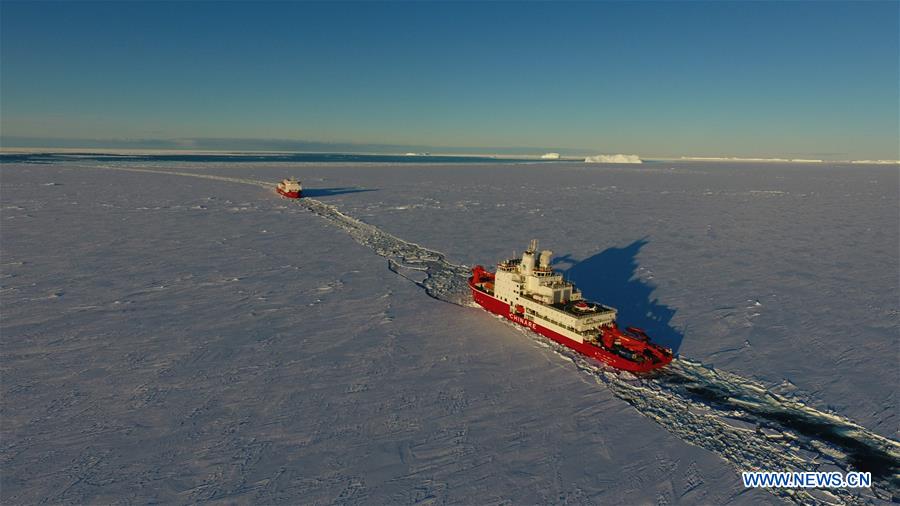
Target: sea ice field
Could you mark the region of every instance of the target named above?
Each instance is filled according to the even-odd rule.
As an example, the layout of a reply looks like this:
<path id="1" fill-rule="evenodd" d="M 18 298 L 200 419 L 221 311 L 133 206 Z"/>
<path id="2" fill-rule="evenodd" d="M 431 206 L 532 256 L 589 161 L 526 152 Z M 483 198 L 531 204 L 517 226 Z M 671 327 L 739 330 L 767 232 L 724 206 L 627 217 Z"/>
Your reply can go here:
<path id="1" fill-rule="evenodd" d="M 560 162 L 373 163 L 163 159 L 90 156 L 0 158 L 0 331 L 0 502 L 7 504 L 163 503 L 368 504 L 883 504 L 900 501 L 900 458 L 897 365 L 900 351 L 900 174 L 896 166 L 657 161 L 637 165 Z M 464 278 L 473 264 L 492 266 L 524 248 L 533 237 L 555 254 L 554 264 L 590 298 L 618 308 L 620 323 L 641 327 L 679 355 L 668 368 L 645 377 L 612 371 L 469 304 Z M 870 471 L 875 485 L 869 489 L 744 489 L 742 470 Z M 303 181 L 305 199 L 280 199 L 273 184 L 290 175 Z"/>

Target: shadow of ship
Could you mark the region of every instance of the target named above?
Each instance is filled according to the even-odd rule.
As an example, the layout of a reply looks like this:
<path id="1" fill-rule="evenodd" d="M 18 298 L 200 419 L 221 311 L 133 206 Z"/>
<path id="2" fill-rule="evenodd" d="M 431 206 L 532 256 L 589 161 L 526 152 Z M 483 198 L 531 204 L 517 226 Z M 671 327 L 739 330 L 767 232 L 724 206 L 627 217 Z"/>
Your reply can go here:
<path id="1" fill-rule="evenodd" d="M 317 198 L 352 193 L 375 191 L 378 190 L 363 188 L 341 187 L 334 188 L 303 188 L 302 195 L 305 197 Z"/>
<path id="2" fill-rule="evenodd" d="M 671 326 L 671 320 L 677 311 L 663 304 L 651 296 L 655 287 L 638 278 L 636 274 L 638 264 L 636 257 L 641 248 L 649 242 L 645 239 L 640 239 L 623 248 L 609 248 L 582 261 L 575 261 L 568 255 L 556 258 L 552 263 L 571 265 L 564 273 L 567 279 L 575 283 L 585 298 L 615 307 L 618 311 L 617 321 L 621 327 L 632 326 L 644 329 L 654 342 L 670 348 L 676 355 L 683 340 L 683 334 Z"/>

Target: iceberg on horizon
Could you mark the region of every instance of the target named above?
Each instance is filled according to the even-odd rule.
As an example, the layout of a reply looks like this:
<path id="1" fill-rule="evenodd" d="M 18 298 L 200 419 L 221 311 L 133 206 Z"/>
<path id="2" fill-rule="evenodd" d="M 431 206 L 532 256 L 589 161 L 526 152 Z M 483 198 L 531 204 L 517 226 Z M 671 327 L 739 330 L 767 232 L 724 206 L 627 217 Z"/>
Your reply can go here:
<path id="1" fill-rule="evenodd" d="M 602 154 L 600 155 L 589 156 L 584 159 L 585 163 L 618 163 L 641 164 L 643 162 L 638 155 L 615 154 L 611 155 L 606 155 Z"/>
<path id="2" fill-rule="evenodd" d="M 874 164 L 883 165 L 896 164 L 900 164 L 900 160 L 892 160 L 881 159 L 877 160 L 853 160 L 849 163 L 854 164 Z"/>
<path id="3" fill-rule="evenodd" d="M 541 159 L 556 160 L 560 158 L 560 153 L 551 152 L 545 154 L 541 156 Z"/>

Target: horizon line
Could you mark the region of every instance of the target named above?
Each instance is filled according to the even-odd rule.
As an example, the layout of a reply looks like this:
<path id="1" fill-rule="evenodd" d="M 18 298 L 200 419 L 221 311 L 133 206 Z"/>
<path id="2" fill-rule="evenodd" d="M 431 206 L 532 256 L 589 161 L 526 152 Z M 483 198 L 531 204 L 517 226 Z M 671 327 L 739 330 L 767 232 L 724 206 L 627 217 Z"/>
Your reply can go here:
<path id="1" fill-rule="evenodd" d="M 900 152 L 895 159 L 878 156 L 851 157 L 845 152 L 721 153 L 645 153 L 609 148 L 526 146 L 447 146 L 370 142 L 332 141 L 317 141 L 301 139 L 222 137 L 132 138 L 121 139 L 46 137 L 0 135 L 0 152 L 18 151 L 77 150 L 137 151 L 167 151 L 185 153 L 192 151 L 210 152 L 301 153 L 381 154 L 405 155 L 411 153 L 447 156 L 474 156 L 537 157 L 553 153 L 559 154 L 561 159 L 581 158 L 601 154 L 629 154 L 648 160 L 708 159 L 712 161 L 788 161 L 795 160 L 850 161 L 857 160 L 880 161 L 900 159 Z"/>
<path id="2" fill-rule="evenodd" d="M 376 156 L 402 156 L 423 158 L 436 157 L 485 158 L 551 162 L 585 162 L 585 158 L 592 156 L 559 154 L 559 158 L 553 159 L 542 158 L 542 154 L 516 154 L 492 152 L 478 153 L 450 152 L 423 152 L 419 153 L 405 152 L 290 150 L 232 149 L 198 149 L 185 147 L 175 148 L 136 148 L 90 147 L 20 146 L 0 146 L 0 155 L 25 154 L 59 154 L 146 155 L 180 154 L 190 156 L 259 154 L 257 155 L 326 154 Z M 900 159 L 819 159 L 772 157 L 704 156 L 639 156 L 641 161 L 701 162 L 770 163 L 824 164 L 838 163 L 888 165 L 900 164 Z M 610 155 L 614 153 L 603 153 L 602 155 Z"/>

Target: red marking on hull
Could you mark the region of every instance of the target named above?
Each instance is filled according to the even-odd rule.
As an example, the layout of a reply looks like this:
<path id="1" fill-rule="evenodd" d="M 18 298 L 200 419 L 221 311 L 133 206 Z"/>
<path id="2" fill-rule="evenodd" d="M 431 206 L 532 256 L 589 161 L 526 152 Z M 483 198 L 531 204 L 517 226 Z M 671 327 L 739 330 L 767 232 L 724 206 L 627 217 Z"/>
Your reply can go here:
<path id="1" fill-rule="evenodd" d="M 276 191 L 283 196 L 289 198 L 300 198 L 302 194 L 302 192 L 301 191 L 293 192 L 285 191 L 280 188 L 276 187 Z"/>
<path id="2" fill-rule="evenodd" d="M 524 326 L 556 342 L 572 349 L 586 356 L 591 357 L 615 368 L 638 373 L 648 372 L 666 365 L 672 360 L 671 356 L 656 363 L 650 361 L 639 363 L 628 360 L 620 356 L 588 343 L 580 343 L 510 311 L 510 305 L 478 289 L 470 278 L 469 285 L 475 302 L 489 312 L 502 316 L 519 325 Z"/>

